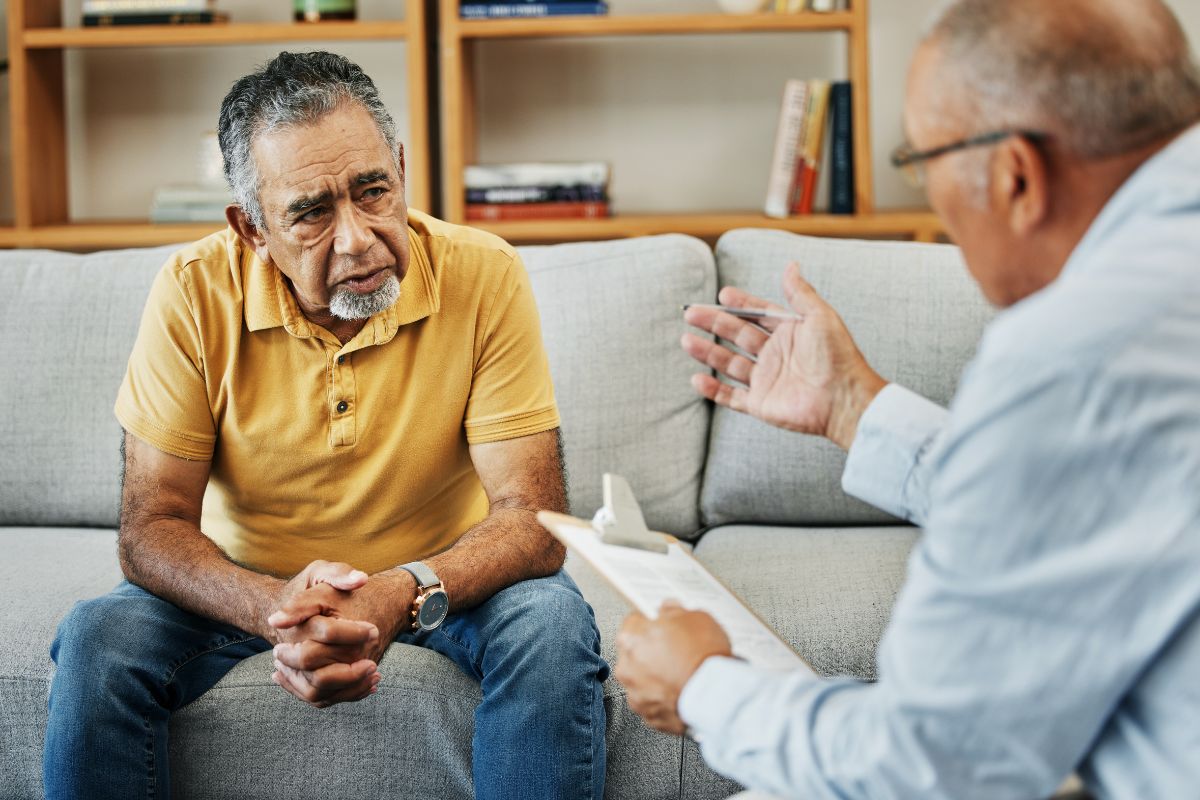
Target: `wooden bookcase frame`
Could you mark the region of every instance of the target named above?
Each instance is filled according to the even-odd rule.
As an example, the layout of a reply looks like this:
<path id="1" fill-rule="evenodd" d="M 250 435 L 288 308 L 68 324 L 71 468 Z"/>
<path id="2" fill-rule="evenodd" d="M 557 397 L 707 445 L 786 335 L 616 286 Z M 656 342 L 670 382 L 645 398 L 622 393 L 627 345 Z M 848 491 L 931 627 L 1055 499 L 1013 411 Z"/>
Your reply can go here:
<path id="1" fill-rule="evenodd" d="M 221 227 L 219 223 L 153 224 L 148 222 L 74 221 L 69 218 L 65 59 L 65 50 L 81 48 L 133 48 L 342 41 L 400 41 L 406 44 L 410 129 L 405 152 L 413 179 L 408 186 L 409 204 L 422 210 L 430 207 L 432 184 L 425 0 L 404 0 L 405 20 L 316 23 L 236 23 L 203 25 L 90 28 L 63 27 L 61 4 L 56 0 L 9 0 L 10 115 L 13 181 L 14 221 L 11 227 L 0 229 L 0 247 L 44 247 L 69 250 L 146 246 L 194 240 Z"/>
<path id="2" fill-rule="evenodd" d="M 531 39 L 600 36 L 647 36 L 759 32 L 841 32 L 847 36 L 847 76 L 853 87 L 856 215 L 809 215 L 774 220 L 757 211 L 618 215 L 604 219 L 471 222 L 516 243 L 620 238 L 676 231 L 711 240 L 736 227 L 768 227 L 813 235 L 884 238 L 909 238 L 919 241 L 937 241 L 942 229 L 935 216 L 925 211 L 876 212 L 874 206 L 870 113 L 868 0 L 851 0 L 851 10 L 832 13 L 763 14 L 674 14 L 472 20 L 460 19 L 459 0 L 439 0 L 439 28 L 443 140 L 442 213 L 449 222 L 465 223 L 464 168 L 475 162 L 479 134 L 473 60 L 476 43 L 494 39 Z"/>

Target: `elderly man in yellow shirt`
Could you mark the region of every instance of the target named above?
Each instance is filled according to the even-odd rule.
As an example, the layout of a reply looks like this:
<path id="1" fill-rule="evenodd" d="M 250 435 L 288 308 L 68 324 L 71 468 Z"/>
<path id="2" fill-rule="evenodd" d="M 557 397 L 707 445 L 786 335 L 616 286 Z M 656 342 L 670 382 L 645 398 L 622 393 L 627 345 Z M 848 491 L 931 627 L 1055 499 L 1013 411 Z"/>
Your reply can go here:
<path id="1" fill-rule="evenodd" d="M 591 610 L 562 569 L 564 550 L 536 523 L 535 510 L 566 506 L 557 411 L 530 284 L 516 251 L 495 237 L 439 221 L 405 207 L 403 150 L 372 82 L 357 66 L 336 54 L 284 54 L 235 84 L 221 106 L 220 142 L 236 204 L 227 211 L 230 228 L 185 248 L 170 259 L 154 282 L 115 410 L 127 434 L 119 554 L 126 581 L 109 595 L 77 605 L 63 622 L 51 652 L 58 666 L 51 692 L 44 770 L 47 798 L 166 797 L 169 714 L 203 694 L 243 658 L 274 649 L 276 684 L 305 702 L 321 707 L 366 699 L 378 690 L 380 659 L 394 640 L 442 652 L 482 685 L 472 761 L 476 798 L 602 797 L 605 760 L 602 682 L 607 675 Z"/>

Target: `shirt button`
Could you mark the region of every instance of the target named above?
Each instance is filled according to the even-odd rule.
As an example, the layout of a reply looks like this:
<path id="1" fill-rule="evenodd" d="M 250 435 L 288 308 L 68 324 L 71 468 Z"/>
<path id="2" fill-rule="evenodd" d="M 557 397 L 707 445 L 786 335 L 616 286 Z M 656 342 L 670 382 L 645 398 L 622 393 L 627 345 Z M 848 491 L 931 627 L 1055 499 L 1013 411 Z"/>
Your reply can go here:
<path id="1" fill-rule="evenodd" d="M 336 406 L 336 411 L 339 413 L 345 413 L 349 406 L 349 405 L 346 401 L 342 400 Z"/>
<path id="2" fill-rule="evenodd" d="M 345 359 L 345 355 L 339 355 L 337 358 L 337 362 L 339 365 L 344 363 Z"/>

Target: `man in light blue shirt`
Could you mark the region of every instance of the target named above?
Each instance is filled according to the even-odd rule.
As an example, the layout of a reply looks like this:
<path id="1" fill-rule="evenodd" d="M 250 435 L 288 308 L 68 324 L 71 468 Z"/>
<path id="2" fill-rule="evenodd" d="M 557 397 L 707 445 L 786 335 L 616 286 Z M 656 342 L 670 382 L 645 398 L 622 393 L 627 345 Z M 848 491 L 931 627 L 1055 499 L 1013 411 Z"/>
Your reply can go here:
<path id="1" fill-rule="evenodd" d="M 988 298 L 1004 309 L 987 331 L 949 412 L 885 380 L 869 369 L 835 312 L 789 267 L 784 292 L 804 321 L 780 323 L 767 333 L 727 315 L 692 309 L 687 321 L 740 345 L 753 359 L 694 336 L 684 343 L 689 352 L 736 383 L 698 375 L 696 388 L 715 401 L 789 429 L 824 435 L 850 450 L 843 481 L 846 491 L 924 527 L 878 655 L 878 683 L 764 672 L 732 658 L 720 628 L 705 614 L 669 607 L 654 621 L 631 616 L 619 637 L 618 677 L 627 685 L 631 706 L 662 731 L 693 731 L 712 767 L 754 789 L 803 798 L 1035 798 L 1049 796 L 1073 770 L 1100 798 L 1200 797 L 1200 77 L 1179 24 L 1160 0 L 959 0 L 944 9 L 917 53 L 909 78 L 906 122 L 911 144 L 893 156 L 897 165 L 923 170 L 928 195 Z M 726 288 L 722 303 L 765 308 L 766 302 Z"/>

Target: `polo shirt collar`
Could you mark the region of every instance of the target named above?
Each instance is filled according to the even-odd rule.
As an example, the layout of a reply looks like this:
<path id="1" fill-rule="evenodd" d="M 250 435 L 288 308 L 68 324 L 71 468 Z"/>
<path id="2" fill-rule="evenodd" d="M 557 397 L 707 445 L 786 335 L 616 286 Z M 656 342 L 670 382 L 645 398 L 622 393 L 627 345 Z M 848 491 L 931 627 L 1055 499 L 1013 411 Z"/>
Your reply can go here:
<path id="1" fill-rule="evenodd" d="M 244 282 L 244 315 L 248 330 L 257 331 L 282 326 L 294 336 L 304 337 L 318 336 L 318 329 L 302 313 L 280 270 L 263 262 L 252 249 L 239 242 L 241 253 L 241 265 Z M 407 272 L 401 283 L 401 296 L 392 307 L 372 317 L 356 337 L 356 341 L 367 339 L 362 344 L 384 344 L 392 339 L 400 326 L 419 321 L 440 310 L 440 294 L 428 253 L 421 238 L 409 227 L 410 258 Z"/>

